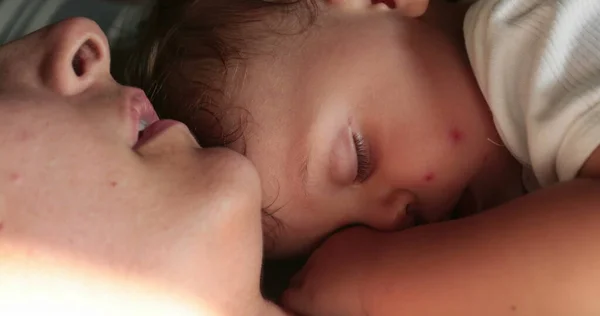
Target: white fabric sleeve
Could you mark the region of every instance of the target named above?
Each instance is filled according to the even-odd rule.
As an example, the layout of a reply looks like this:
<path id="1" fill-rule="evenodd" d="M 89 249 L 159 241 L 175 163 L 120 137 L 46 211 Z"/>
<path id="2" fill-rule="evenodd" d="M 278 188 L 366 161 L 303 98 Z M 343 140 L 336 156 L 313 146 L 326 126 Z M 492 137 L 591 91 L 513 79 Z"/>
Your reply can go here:
<path id="1" fill-rule="evenodd" d="M 540 184 L 544 186 L 574 178 L 591 153 L 600 145 L 600 0 L 480 0 L 471 7 L 465 19 L 464 29 L 467 50 L 477 79 L 494 116 L 496 126 L 505 144 L 518 160 L 531 166 Z"/>

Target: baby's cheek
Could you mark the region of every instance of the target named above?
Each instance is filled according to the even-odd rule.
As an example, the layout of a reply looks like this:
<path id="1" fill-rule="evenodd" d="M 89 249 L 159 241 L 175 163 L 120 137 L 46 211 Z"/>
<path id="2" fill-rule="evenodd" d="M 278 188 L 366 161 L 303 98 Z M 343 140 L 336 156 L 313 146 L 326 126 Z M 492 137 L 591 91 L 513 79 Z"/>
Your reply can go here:
<path id="1" fill-rule="evenodd" d="M 427 186 L 431 186 L 441 182 L 446 182 L 445 179 L 456 177 L 455 173 L 459 170 L 459 162 L 464 153 L 467 136 L 463 130 L 457 127 L 453 127 L 446 132 L 445 135 L 430 135 L 432 142 L 425 145 L 430 148 L 422 148 L 424 153 L 429 153 L 419 157 L 414 157 L 420 162 L 416 162 L 414 166 L 416 171 L 421 172 L 417 177 L 422 185 Z"/>
<path id="2" fill-rule="evenodd" d="M 469 170 L 465 170 L 465 161 L 468 160 L 468 136 L 465 131 L 457 127 L 449 128 L 444 134 L 430 135 L 431 142 L 426 146 L 430 148 L 422 148 L 423 152 L 428 153 L 420 157 L 414 157 L 413 162 L 414 173 L 413 178 L 414 189 L 417 191 L 424 208 L 430 208 L 433 213 L 442 213 L 450 209 L 450 206 L 456 202 L 471 176 Z M 433 215 L 432 213 L 432 217 L 438 217 L 443 214 Z"/>
<path id="3" fill-rule="evenodd" d="M 465 137 L 465 133 L 460 129 L 458 128 L 454 128 L 449 131 L 448 135 L 448 139 L 450 143 L 451 146 L 457 146 L 461 145 Z"/>
<path id="4" fill-rule="evenodd" d="M 435 181 L 436 179 L 436 173 L 434 172 L 427 172 L 423 177 L 423 182 L 426 183 L 431 183 Z"/>
<path id="5" fill-rule="evenodd" d="M 439 151 L 434 159 L 437 159 L 438 163 L 433 164 L 438 167 L 430 168 L 433 170 L 423 170 L 422 182 L 426 184 L 434 184 L 440 177 L 444 179 L 444 174 L 449 173 L 456 170 L 455 166 L 450 163 L 452 160 L 459 159 L 463 152 L 466 135 L 462 129 L 456 127 L 449 130 L 446 136 L 441 138 L 437 147 Z"/>

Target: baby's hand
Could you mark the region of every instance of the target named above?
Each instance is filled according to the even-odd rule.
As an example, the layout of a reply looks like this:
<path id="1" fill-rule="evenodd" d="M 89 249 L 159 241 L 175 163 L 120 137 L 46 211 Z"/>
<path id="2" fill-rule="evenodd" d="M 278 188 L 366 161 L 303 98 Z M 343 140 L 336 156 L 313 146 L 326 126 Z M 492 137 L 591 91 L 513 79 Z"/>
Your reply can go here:
<path id="1" fill-rule="evenodd" d="M 370 241 L 372 232 L 364 228 L 352 228 L 337 234 L 328 239 L 320 248 L 315 251 L 303 269 L 293 278 L 290 286 L 283 295 L 282 302 L 285 308 L 304 316 L 341 316 L 368 315 L 369 306 L 367 281 L 373 270 L 371 264 L 376 259 L 374 246 Z"/>

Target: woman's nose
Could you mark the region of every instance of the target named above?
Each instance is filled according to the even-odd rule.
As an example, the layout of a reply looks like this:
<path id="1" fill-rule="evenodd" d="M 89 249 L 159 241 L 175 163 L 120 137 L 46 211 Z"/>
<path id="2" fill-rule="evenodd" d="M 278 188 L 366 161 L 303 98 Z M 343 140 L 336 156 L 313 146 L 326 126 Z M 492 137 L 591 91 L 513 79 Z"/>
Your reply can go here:
<path id="1" fill-rule="evenodd" d="M 373 208 L 365 210 L 364 217 L 365 215 L 364 224 L 365 224 L 373 228 L 384 231 L 391 231 L 406 228 L 412 226 L 414 222 L 412 215 L 409 210 L 411 204 L 415 203 L 415 198 L 414 194 L 407 190 L 397 189 L 387 194 L 378 205 L 373 205 Z"/>
<path id="2" fill-rule="evenodd" d="M 42 35 L 46 44 L 41 61 L 41 74 L 43 83 L 56 92 L 66 96 L 76 95 L 84 91 L 101 79 L 110 77 L 110 54 L 108 40 L 98 25 L 93 21 L 83 18 L 75 18 L 66 20 L 51 27 Z"/>

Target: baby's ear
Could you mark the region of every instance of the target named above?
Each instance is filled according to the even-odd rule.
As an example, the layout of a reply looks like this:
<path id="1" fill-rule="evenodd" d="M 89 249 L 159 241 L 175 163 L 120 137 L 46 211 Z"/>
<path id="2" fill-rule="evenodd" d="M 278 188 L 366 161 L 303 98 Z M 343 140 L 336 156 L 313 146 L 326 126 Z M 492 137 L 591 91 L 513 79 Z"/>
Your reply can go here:
<path id="1" fill-rule="evenodd" d="M 427 8 L 430 0 L 326 0 L 327 3 L 334 6 L 338 6 L 345 9 L 395 9 L 405 16 L 416 17 L 423 15 Z"/>

